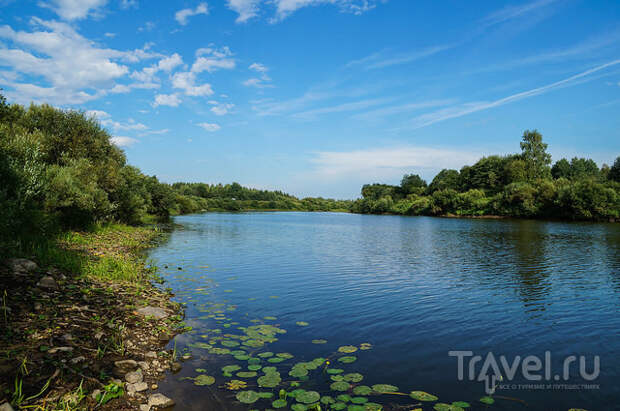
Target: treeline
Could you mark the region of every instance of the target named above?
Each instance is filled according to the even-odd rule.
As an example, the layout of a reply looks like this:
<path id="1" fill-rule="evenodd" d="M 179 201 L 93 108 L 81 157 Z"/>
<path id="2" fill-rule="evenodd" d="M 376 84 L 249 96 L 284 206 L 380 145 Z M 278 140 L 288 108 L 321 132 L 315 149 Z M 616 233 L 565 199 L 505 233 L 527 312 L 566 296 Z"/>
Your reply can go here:
<path id="1" fill-rule="evenodd" d="M 128 165 L 123 151 L 111 143 L 109 133 L 93 118 L 88 118 L 83 112 L 61 110 L 47 105 L 32 105 L 27 108 L 16 104 L 8 104 L 0 93 L 0 254 L 5 254 L 9 248 L 17 248 L 25 241 L 49 236 L 66 228 L 82 229 L 96 223 L 115 221 L 131 224 L 137 224 L 152 216 L 164 218 L 177 214 L 212 210 L 274 209 L 299 210 L 323 210 L 348 209 L 351 203 L 317 198 L 299 199 L 281 192 L 249 189 L 236 184 L 218 185 L 180 183 L 171 185 L 160 182 L 156 177 L 143 174 L 138 168 Z"/>
<path id="2" fill-rule="evenodd" d="M 351 211 L 359 213 L 389 213 L 409 215 L 442 215 L 471 216 L 493 215 L 532 218 L 542 218 L 580 220 L 613 220 L 620 217 L 620 156 L 611 167 L 604 165 L 600 168 L 593 160 L 584 158 L 562 159 L 551 165 L 551 158 L 539 132 L 526 130 L 520 144 L 522 153 L 505 156 L 486 156 L 471 166 L 464 166 L 460 170 L 444 169 L 429 184 L 417 175 L 409 174 L 404 176 L 399 186 L 380 184 L 364 185 L 361 191 L 363 198 L 353 204 Z"/>

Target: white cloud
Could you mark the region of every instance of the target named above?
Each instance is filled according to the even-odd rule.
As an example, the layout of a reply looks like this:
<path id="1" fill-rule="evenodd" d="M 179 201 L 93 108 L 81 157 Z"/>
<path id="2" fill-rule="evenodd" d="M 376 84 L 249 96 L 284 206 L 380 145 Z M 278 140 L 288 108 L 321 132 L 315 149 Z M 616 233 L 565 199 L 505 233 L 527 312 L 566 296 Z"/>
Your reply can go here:
<path id="1" fill-rule="evenodd" d="M 235 105 L 231 103 L 225 103 L 221 104 L 217 104 L 209 110 L 214 113 L 214 114 L 218 116 L 222 116 L 227 114 L 229 113 L 231 109 L 233 109 Z"/>
<path id="2" fill-rule="evenodd" d="M 154 84 L 158 82 L 157 74 L 162 71 L 165 72 L 171 72 L 175 68 L 183 63 L 181 56 L 175 52 L 173 55 L 162 58 L 159 62 L 148 67 L 143 68 L 142 70 L 131 73 L 130 77 L 144 84 Z"/>
<path id="3" fill-rule="evenodd" d="M 188 8 L 180 10 L 175 13 L 175 18 L 178 23 L 182 25 L 187 25 L 189 17 L 202 14 L 206 15 L 209 13 L 207 4 L 203 2 L 198 5 L 195 9 Z"/>
<path id="4" fill-rule="evenodd" d="M 110 114 L 104 111 L 100 110 L 90 110 L 85 113 L 88 117 L 93 117 L 100 121 L 107 118 L 110 118 Z"/>
<path id="5" fill-rule="evenodd" d="M 252 78 L 245 80 L 242 84 L 246 86 L 251 87 L 262 88 L 273 87 L 273 85 L 269 84 L 271 80 L 267 73 L 270 70 L 266 66 L 260 63 L 254 63 L 249 66 L 250 70 L 260 73 L 260 78 Z"/>
<path id="6" fill-rule="evenodd" d="M 428 147 L 406 146 L 391 148 L 376 148 L 343 152 L 317 152 L 311 162 L 316 166 L 315 173 L 324 178 L 336 179 L 341 178 L 351 178 L 378 179 L 397 178 L 408 172 L 419 172 L 423 170 L 439 170 L 443 168 L 459 168 L 466 164 L 471 164 L 479 159 L 481 153 Z"/>
<path id="7" fill-rule="evenodd" d="M 532 2 L 515 6 L 507 6 L 485 17 L 482 22 L 487 25 L 494 25 L 525 16 L 531 13 L 539 10 L 557 1 L 558 0 L 537 0 Z"/>
<path id="8" fill-rule="evenodd" d="M 273 0 L 276 6 L 276 16 L 272 21 L 282 20 L 299 9 L 304 7 L 325 4 L 330 4 L 338 6 L 342 12 L 347 12 L 359 15 L 376 7 L 377 0 Z"/>
<path id="9" fill-rule="evenodd" d="M 121 1 L 120 5 L 121 9 L 138 8 L 138 0 L 121 0 Z"/>
<path id="10" fill-rule="evenodd" d="M 300 119 L 310 120 L 322 115 L 326 114 L 356 111 L 367 108 L 383 104 L 391 100 L 387 98 L 378 98 L 376 99 L 370 99 L 324 107 L 305 111 L 293 114 L 292 117 Z"/>
<path id="11" fill-rule="evenodd" d="M 91 15 L 106 4 L 108 0 L 53 0 L 49 1 L 40 1 L 39 6 L 50 8 L 64 20 L 76 20 L 83 19 Z"/>
<path id="12" fill-rule="evenodd" d="M 42 102 L 61 105 L 81 103 L 101 97 L 115 88 L 115 81 L 129 73 L 129 68 L 118 61 L 138 62 L 157 55 L 148 50 L 148 45 L 142 49 L 130 51 L 122 51 L 101 47 L 77 33 L 71 25 L 55 21 L 45 21 L 34 17 L 30 22 L 34 29 L 30 32 L 13 30 L 9 25 L 0 26 L 0 39 L 7 40 L 0 43 L 0 67 L 8 67 L 14 75 L 11 81 L 8 76 L 3 76 L 0 81 L 9 96 L 19 103 Z M 28 83 L 18 80 L 27 76 Z"/>
<path id="13" fill-rule="evenodd" d="M 211 73 L 221 69 L 231 69 L 235 68 L 236 64 L 235 60 L 231 56 L 233 55 L 228 47 L 223 47 L 219 49 L 210 48 L 202 48 L 197 50 L 196 53 L 197 58 L 190 70 L 195 73 L 200 73 L 205 71 Z"/>
<path id="14" fill-rule="evenodd" d="M 446 50 L 453 48 L 456 44 L 448 44 L 444 45 L 432 46 L 424 49 L 411 52 L 388 55 L 384 52 L 378 52 L 357 60 L 352 61 L 346 64 L 346 67 L 354 67 L 359 66 L 366 70 L 379 69 L 397 65 L 406 64 L 428 57 L 432 56 Z"/>
<path id="15" fill-rule="evenodd" d="M 173 75 L 172 80 L 172 84 L 174 88 L 183 90 L 184 93 L 189 96 L 208 96 L 214 93 L 211 85 L 207 83 L 200 85 L 196 85 L 196 77 L 195 73 L 191 72 L 178 72 Z"/>
<path id="16" fill-rule="evenodd" d="M 249 69 L 255 71 L 262 73 L 264 73 L 268 71 L 268 68 L 264 65 L 260 63 L 256 63 L 256 62 L 249 66 Z"/>
<path id="17" fill-rule="evenodd" d="M 203 122 L 203 123 L 196 124 L 209 132 L 214 132 L 220 130 L 221 128 L 218 124 L 212 123 Z"/>
<path id="18" fill-rule="evenodd" d="M 459 117 L 476 112 L 504 105 L 516 101 L 543 94 L 556 89 L 578 84 L 587 80 L 590 75 L 610 67 L 620 64 L 620 59 L 619 59 L 598 66 L 567 78 L 550 84 L 515 94 L 490 102 L 471 102 L 451 107 L 446 108 L 418 116 L 412 119 L 410 126 L 414 128 L 419 128 L 450 119 Z"/>
<path id="19" fill-rule="evenodd" d="M 127 147 L 132 145 L 138 142 L 138 140 L 130 137 L 122 136 L 113 136 L 115 137 L 111 137 L 110 141 L 114 144 L 119 147 Z"/>
<path id="20" fill-rule="evenodd" d="M 177 107 L 181 102 L 177 94 L 168 94 L 170 95 L 163 94 L 160 94 L 156 95 L 155 100 L 153 104 L 153 107 L 164 106 Z"/>
<path id="21" fill-rule="evenodd" d="M 238 16 L 235 23 L 242 23 L 246 22 L 250 19 L 258 15 L 259 11 L 259 6 L 262 0 L 227 0 L 227 4 L 228 8 L 238 13 Z"/>

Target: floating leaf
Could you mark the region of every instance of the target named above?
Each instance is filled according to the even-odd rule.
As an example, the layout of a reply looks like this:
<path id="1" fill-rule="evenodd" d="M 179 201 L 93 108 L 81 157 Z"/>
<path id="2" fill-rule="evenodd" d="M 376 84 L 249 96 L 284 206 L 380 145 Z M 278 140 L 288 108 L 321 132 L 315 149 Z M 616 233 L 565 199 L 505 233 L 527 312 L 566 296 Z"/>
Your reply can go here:
<path id="1" fill-rule="evenodd" d="M 356 361 L 358 359 L 354 356 L 346 356 L 338 358 L 338 361 L 346 364 L 348 363 L 352 363 Z"/>
<path id="2" fill-rule="evenodd" d="M 345 391 L 349 390 L 350 386 L 350 384 L 346 382 L 342 381 L 338 382 L 335 382 L 330 385 L 330 389 L 336 391 Z"/>
<path id="3" fill-rule="evenodd" d="M 457 402 L 452 402 L 452 405 L 455 406 L 463 408 L 469 408 L 471 406 L 468 402 L 460 401 L 455 401 Z"/>
<path id="4" fill-rule="evenodd" d="M 369 395 L 372 391 L 373 390 L 369 387 L 364 385 L 359 385 L 361 386 L 357 386 L 353 389 L 353 393 L 356 395 Z"/>
<path id="5" fill-rule="evenodd" d="M 335 403 L 335 400 L 330 396 L 322 396 L 320 400 L 321 403 L 326 405 Z"/>
<path id="6" fill-rule="evenodd" d="M 259 392 L 258 394 L 260 398 L 267 399 L 271 398 L 273 397 L 273 393 L 269 392 Z"/>
<path id="7" fill-rule="evenodd" d="M 251 404 L 259 400 L 260 398 L 257 392 L 250 390 L 248 391 L 243 391 L 239 392 L 236 396 L 237 400 L 243 403 L 247 404 Z"/>
<path id="8" fill-rule="evenodd" d="M 276 356 L 280 358 L 286 359 L 290 359 L 294 357 L 292 354 L 288 353 L 277 353 Z"/>
<path id="9" fill-rule="evenodd" d="M 236 347 L 240 345 L 240 343 L 236 341 L 229 340 L 225 340 L 221 342 L 221 346 L 222 345 L 226 347 Z"/>
<path id="10" fill-rule="evenodd" d="M 359 348 L 362 350 L 368 350 L 372 349 L 372 344 L 368 343 L 362 343 Z"/>
<path id="11" fill-rule="evenodd" d="M 335 374 L 337 375 L 331 375 L 330 378 L 333 381 L 344 381 L 344 376 L 339 374 Z"/>
<path id="12" fill-rule="evenodd" d="M 272 352 L 263 352 L 258 354 L 258 357 L 263 358 L 268 358 L 273 356 L 275 354 Z"/>
<path id="13" fill-rule="evenodd" d="M 237 365 L 228 365 L 221 368 L 223 372 L 227 373 L 231 373 L 241 369 L 241 367 Z"/>
<path id="14" fill-rule="evenodd" d="M 315 344 L 326 344 L 327 342 L 327 340 L 323 339 L 316 339 L 312 340 L 312 343 Z"/>
<path id="15" fill-rule="evenodd" d="M 363 404 L 369 401 L 368 400 L 368 399 L 364 397 L 355 397 L 351 399 L 351 402 L 355 404 Z"/>
<path id="16" fill-rule="evenodd" d="M 483 403 L 488 405 L 492 405 L 495 401 L 492 397 L 488 396 L 481 397 L 479 401 Z"/>
<path id="17" fill-rule="evenodd" d="M 230 390 L 239 390 L 247 387 L 247 383 L 245 381 L 237 380 L 231 380 L 225 384 L 227 389 Z"/>
<path id="18" fill-rule="evenodd" d="M 278 399 L 274 401 L 273 400 L 272 406 L 277 409 L 278 408 L 282 408 L 287 406 L 287 401 L 283 399 Z"/>
<path id="19" fill-rule="evenodd" d="M 341 402 L 346 402 L 344 403 L 351 401 L 352 397 L 350 395 L 346 394 L 341 394 L 337 396 L 336 399 Z"/>
<path id="20" fill-rule="evenodd" d="M 313 403 L 319 401 L 320 397 L 319 393 L 315 391 L 306 391 L 296 396 L 296 400 L 299 402 L 307 404 Z"/>
<path id="21" fill-rule="evenodd" d="M 383 410 L 383 406 L 379 404 L 375 403 L 367 402 L 364 406 L 365 411 L 379 411 Z M 417 411 L 417 408 L 416 410 L 413 411 Z M 421 411 L 421 410 L 422 409 L 418 410 Z"/>
<path id="22" fill-rule="evenodd" d="M 398 387 L 388 384 L 377 384 L 372 386 L 373 391 L 380 393 L 394 392 L 398 392 Z"/>
<path id="23" fill-rule="evenodd" d="M 306 411 L 308 407 L 303 404 L 296 403 L 291 406 L 291 410 L 294 411 Z"/>
<path id="24" fill-rule="evenodd" d="M 345 353 L 352 353 L 357 351 L 358 349 L 357 347 L 350 345 L 346 346 L 342 346 L 338 348 L 338 352 Z"/>
<path id="25" fill-rule="evenodd" d="M 194 380 L 194 384 L 199 386 L 210 385 L 214 384 L 215 382 L 215 378 L 211 376 L 202 374 L 203 375 L 198 375 Z"/>
<path id="26" fill-rule="evenodd" d="M 438 403 L 434 405 L 434 410 L 437 411 L 464 411 L 464 409 L 460 407 L 449 404 L 442 403 Z"/>
<path id="27" fill-rule="evenodd" d="M 341 402 L 337 402 L 337 403 L 331 405 L 331 409 L 336 410 L 342 410 L 346 408 L 347 407 L 345 403 Z"/>
<path id="28" fill-rule="evenodd" d="M 266 320 L 274 321 L 278 319 L 277 318 L 273 316 L 267 316 L 263 318 Z"/>
<path id="29" fill-rule="evenodd" d="M 301 326 L 307 326 L 310 324 L 307 322 L 303 321 L 300 321 L 296 322 L 296 325 Z"/>
<path id="30" fill-rule="evenodd" d="M 273 388 L 277 386 L 281 381 L 281 377 L 280 377 L 279 373 L 270 373 L 265 375 L 258 378 L 257 382 L 260 387 L 269 388 Z"/>
<path id="31" fill-rule="evenodd" d="M 344 370 L 343 369 L 333 368 L 328 368 L 327 371 L 328 374 L 339 374 L 344 372 Z"/>
<path id="32" fill-rule="evenodd" d="M 294 367 L 289 371 L 289 375 L 296 378 L 302 377 L 308 375 L 308 371 L 306 368 L 300 367 Z"/>
<path id="33" fill-rule="evenodd" d="M 438 397 L 423 391 L 413 391 L 409 394 L 411 398 L 421 401 L 435 401 L 439 398 Z"/>
<path id="34" fill-rule="evenodd" d="M 257 364 L 253 364 L 248 366 L 248 370 L 253 371 L 257 371 L 261 369 L 262 367 L 262 366 Z"/>
<path id="35" fill-rule="evenodd" d="M 248 372 L 243 371 L 242 372 L 238 372 L 236 375 L 241 378 L 252 378 L 256 376 L 257 376 L 257 372 L 253 371 L 246 371 Z"/>
<path id="36" fill-rule="evenodd" d="M 363 377 L 363 375 L 358 373 L 350 373 L 344 375 L 344 379 L 345 381 L 354 383 L 362 381 Z"/>

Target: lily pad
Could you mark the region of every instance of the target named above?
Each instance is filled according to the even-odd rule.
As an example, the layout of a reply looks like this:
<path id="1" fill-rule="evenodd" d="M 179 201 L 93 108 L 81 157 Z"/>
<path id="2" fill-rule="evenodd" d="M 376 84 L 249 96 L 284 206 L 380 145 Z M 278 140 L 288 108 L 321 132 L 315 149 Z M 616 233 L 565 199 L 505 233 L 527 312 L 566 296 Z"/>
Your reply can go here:
<path id="1" fill-rule="evenodd" d="M 357 351 L 358 349 L 357 347 L 350 345 L 346 346 L 342 346 L 338 348 L 338 352 L 345 353 L 352 353 Z"/>
<path id="2" fill-rule="evenodd" d="M 488 396 L 481 397 L 479 401 L 483 403 L 488 405 L 492 405 L 495 401 L 492 397 Z"/>
<path id="3" fill-rule="evenodd" d="M 294 357 L 292 354 L 288 353 L 277 353 L 276 356 L 280 358 L 286 359 L 290 359 Z"/>
<path id="4" fill-rule="evenodd" d="M 363 376 L 362 374 L 358 373 L 348 373 L 350 374 L 346 374 L 343 376 L 345 381 L 355 383 L 362 381 L 364 377 Z"/>
<path id="5" fill-rule="evenodd" d="M 237 371 L 241 369 L 241 367 L 237 365 L 228 365 L 221 368 L 223 372 L 227 373 L 231 373 Z"/>
<path id="6" fill-rule="evenodd" d="M 300 321 L 296 322 L 296 325 L 301 326 L 307 326 L 310 324 L 307 322 L 303 321 Z"/>
<path id="7" fill-rule="evenodd" d="M 464 411 L 464 409 L 460 407 L 449 404 L 442 403 L 438 403 L 434 405 L 434 410 L 437 411 Z"/>
<path id="8" fill-rule="evenodd" d="M 360 386 L 356 386 L 353 390 L 353 393 L 356 395 L 367 395 L 371 394 L 372 390 L 369 386 L 361 385 Z"/>
<path id="9" fill-rule="evenodd" d="M 358 359 L 354 356 L 345 356 L 343 357 L 338 358 L 338 359 L 339 362 L 344 363 L 346 364 L 355 362 Z"/>
<path id="10" fill-rule="evenodd" d="M 435 401 L 439 398 L 438 397 L 423 391 L 413 391 L 409 394 L 411 398 L 421 401 Z"/>
<path id="11" fill-rule="evenodd" d="M 291 406 L 291 410 L 294 411 L 307 411 L 307 406 L 303 405 L 305 404 L 296 403 Z"/>
<path id="12" fill-rule="evenodd" d="M 246 391 L 242 391 L 236 394 L 236 396 L 237 400 L 245 404 L 251 404 L 259 400 L 260 398 L 259 394 L 257 392 L 250 390 Z"/>
<path id="13" fill-rule="evenodd" d="M 231 380 L 225 384 L 227 389 L 230 390 L 239 390 L 247 387 L 247 382 L 239 380 Z"/>
<path id="14" fill-rule="evenodd" d="M 301 403 L 310 404 L 319 401 L 320 397 L 319 393 L 315 391 L 306 391 L 296 396 L 296 400 Z"/>
<path id="15" fill-rule="evenodd" d="M 281 380 L 279 373 L 270 373 L 265 375 L 258 378 L 257 382 L 260 387 L 269 388 L 273 388 L 280 384 Z"/>
<path id="16" fill-rule="evenodd" d="M 241 378 L 252 378 L 257 376 L 257 372 L 253 371 L 241 371 L 243 372 L 238 372 L 236 375 Z"/>
<path id="17" fill-rule="evenodd" d="M 340 382 L 335 382 L 330 385 L 330 389 L 334 391 L 347 391 L 351 387 L 349 383 L 342 381 L 338 381 Z"/>
<path id="18" fill-rule="evenodd" d="M 341 402 L 337 402 L 337 403 L 331 405 L 331 409 L 334 410 L 343 410 L 348 407 L 347 406 L 345 403 Z"/>
<path id="19" fill-rule="evenodd" d="M 326 344 L 327 342 L 327 340 L 323 339 L 316 339 L 312 340 L 312 343 L 315 344 Z"/>
<path id="20" fill-rule="evenodd" d="M 398 387 L 388 384 L 377 384 L 372 386 L 373 391 L 380 393 L 396 392 L 398 391 Z"/>
<path id="21" fill-rule="evenodd" d="M 215 378 L 211 376 L 202 374 L 197 376 L 194 380 L 194 384 L 199 386 L 210 385 L 211 385 L 215 383 Z"/>
<path id="22" fill-rule="evenodd" d="M 273 400 L 272 407 L 277 409 L 279 408 L 282 408 L 287 406 L 287 401 L 283 399 L 278 399 L 274 401 Z"/>
<path id="23" fill-rule="evenodd" d="M 455 401 L 457 402 L 452 402 L 452 404 L 451 405 L 463 408 L 468 408 L 471 406 L 468 402 L 462 401 Z"/>
<path id="24" fill-rule="evenodd" d="M 251 364 L 253 365 L 249 365 L 248 368 L 249 371 L 257 371 L 261 369 L 262 367 L 261 365 L 255 364 Z"/>
<path id="25" fill-rule="evenodd" d="M 362 350 L 368 350 L 372 349 L 372 344 L 368 343 L 362 343 L 359 348 Z"/>
<path id="26" fill-rule="evenodd" d="M 363 404 L 369 401 L 368 400 L 368 399 L 364 397 L 353 397 L 351 400 L 352 403 L 357 404 Z"/>
<path id="27" fill-rule="evenodd" d="M 272 352 L 262 352 L 264 353 L 259 353 L 257 356 L 261 358 L 268 358 L 273 356 L 275 354 Z"/>
<path id="28" fill-rule="evenodd" d="M 344 372 L 344 370 L 343 369 L 333 368 L 328 368 L 327 371 L 328 374 L 339 374 Z"/>
<path id="29" fill-rule="evenodd" d="M 279 363 L 285 361 L 285 359 L 283 358 L 277 357 L 273 357 L 266 360 L 270 363 Z"/>

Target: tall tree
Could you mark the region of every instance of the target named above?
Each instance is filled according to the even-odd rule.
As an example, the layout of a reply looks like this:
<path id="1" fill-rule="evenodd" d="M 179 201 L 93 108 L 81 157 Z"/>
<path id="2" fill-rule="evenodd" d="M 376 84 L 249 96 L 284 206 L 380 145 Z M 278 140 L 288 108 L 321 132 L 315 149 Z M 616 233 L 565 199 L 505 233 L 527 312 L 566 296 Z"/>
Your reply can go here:
<path id="1" fill-rule="evenodd" d="M 608 179 L 613 181 L 620 182 L 620 156 L 618 157 L 617 157 L 612 166 L 609 170 L 608 175 Z"/>
<path id="2" fill-rule="evenodd" d="M 526 163 L 526 171 L 529 182 L 540 178 L 548 178 L 550 174 L 551 155 L 546 152 L 548 144 L 542 142 L 542 135 L 536 130 L 526 130 L 523 134 L 522 141 L 520 144 L 523 159 Z"/>

